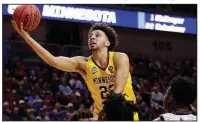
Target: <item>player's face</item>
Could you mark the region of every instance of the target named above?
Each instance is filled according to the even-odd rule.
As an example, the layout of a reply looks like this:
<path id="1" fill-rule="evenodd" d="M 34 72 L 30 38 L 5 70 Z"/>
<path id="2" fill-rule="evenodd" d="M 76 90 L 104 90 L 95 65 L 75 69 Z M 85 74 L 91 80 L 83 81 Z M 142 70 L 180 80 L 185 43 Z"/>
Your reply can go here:
<path id="1" fill-rule="evenodd" d="M 107 36 L 103 31 L 99 30 L 96 30 L 92 31 L 90 34 L 89 32 L 88 39 L 88 46 L 90 51 L 95 51 L 102 48 L 110 46 L 110 43 Z"/>

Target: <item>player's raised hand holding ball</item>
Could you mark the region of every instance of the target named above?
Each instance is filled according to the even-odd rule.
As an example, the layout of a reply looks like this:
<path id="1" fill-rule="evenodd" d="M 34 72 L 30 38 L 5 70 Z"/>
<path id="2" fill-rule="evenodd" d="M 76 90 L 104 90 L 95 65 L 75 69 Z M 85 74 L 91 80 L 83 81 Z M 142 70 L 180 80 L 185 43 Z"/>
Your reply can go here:
<path id="1" fill-rule="evenodd" d="M 39 24 L 41 19 L 41 15 L 39 9 L 34 5 L 19 5 L 15 10 L 12 16 L 12 23 L 14 28 L 22 37 L 26 36 L 27 32 L 29 32 L 37 28 Z"/>

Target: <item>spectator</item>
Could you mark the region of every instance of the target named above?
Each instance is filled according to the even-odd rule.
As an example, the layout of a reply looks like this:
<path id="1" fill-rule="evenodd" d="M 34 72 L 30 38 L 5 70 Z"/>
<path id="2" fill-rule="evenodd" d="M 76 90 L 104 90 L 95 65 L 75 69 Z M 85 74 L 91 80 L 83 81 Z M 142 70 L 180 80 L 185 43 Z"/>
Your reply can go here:
<path id="1" fill-rule="evenodd" d="M 16 64 L 16 68 L 14 72 L 15 76 L 18 77 L 23 77 L 25 74 L 25 72 L 23 64 L 21 62 L 17 62 Z"/>
<path id="2" fill-rule="evenodd" d="M 27 96 L 30 91 L 31 87 L 32 86 L 28 83 L 27 78 L 25 75 L 18 83 L 19 87 L 20 96 L 22 97 Z"/>
<path id="3" fill-rule="evenodd" d="M 160 93 L 156 87 L 155 88 L 154 86 L 153 91 L 151 94 L 151 98 L 152 102 L 154 102 L 160 105 L 162 105 L 164 96 L 163 95 L 161 92 Z"/>
<path id="4" fill-rule="evenodd" d="M 40 77 L 39 78 L 37 83 L 41 86 L 44 84 L 44 79 Z"/>
<path id="5" fill-rule="evenodd" d="M 143 113 L 142 111 L 142 116 L 140 118 L 141 121 L 150 121 L 151 120 L 150 117 L 150 111 L 148 107 L 146 106 L 144 109 Z"/>
<path id="6" fill-rule="evenodd" d="M 14 121 L 22 121 L 22 119 L 19 115 L 19 108 L 18 107 L 14 107 L 14 110 L 11 116 L 11 120 Z"/>
<path id="7" fill-rule="evenodd" d="M 61 105 L 58 103 L 56 103 L 54 108 L 51 112 L 50 120 L 53 121 L 60 121 L 64 119 L 62 118 L 66 115 L 66 111 L 65 111 L 61 109 Z"/>
<path id="8" fill-rule="evenodd" d="M 70 73 L 71 75 L 71 80 L 70 78 L 69 83 L 71 87 L 76 89 L 83 90 L 84 88 L 83 89 L 83 84 L 78 78 L 78 74 L 76 73 Z"/>
<path id="9" fill-rule="evenodd" d="M 24 116 L 25 118 L 26 114 L 26 105 L 24 100 L 20 100 L 19 103 L 19 115 L 21 118 L 22 120 Z"/>
<path id="10" fill-rule="evenodd" d="M 63 120 L 63 117 L 67 114 L 65 110 L 66 109 L 64 105 L 63 107 L 60 103 L 56 103 L 54 109 L 58 111 L 58 118 L 59 116 L 60 120 Z"/>
<path id="11" fill-rule="evenodd" d="M 37 110 L 40 110 L 42 107 L 42 102 L 43 102 L 41 98 L 37 95 L 36 95 L 35 91 L 32 91 L 31 95 L 32 93 L 32 95 L 28 97 L 28 102 L 31 106 Z"/>
<path id="12" fill-rule="evenodd" d="M 11 120 L 11 116 L 12 112 L 10 108 L 10 106 L 8 102 L 4 102 L 3 105 L 3 121 L 10 121 Z"/>
<path id="13" fill-rule="evenodd" d="M 36 70 L 31 69 L 30 71 L 30 75 L 28 80 L 30 80 L 28 81 L 34 85 L 37 81 L 37 77 L 35 71 Z"/>
<path id="14" fill-rule="evenodd" d="M 41 94 L 42 89 L 41 88 L 42 84 L 41 86 L 38 82 L 36 83 L 35 83 L 33 88 L 36 93 L 37 94 Z"/>
<path id="15" fill-rule="evenodd" d="M 15 92 L 19 90 L 20 88 L 20 87 L 16 78 L 14 77 L 11 78 L 12 86 L 12 90 Z"/>
<path id="16" fill-rule="evenodd" d="M 6 69 L 4 73 L 3 80 L 3 85 L 4 89 L 3 90 L 11 89 L 10 90 L 12 89 L 12 85 L 11 78 L 12 78 L 10 74 L 9 70 Z"/>
<path id="17" fill-rule="evenodd" d="M 66 83 L 66 80 L 63 76 L 61 79 L 61 84 L 59 86 L 59 90 L 63 95 L 67 96 L 68 95 L 72 95 L 73 91 L 72 90 Z"/>
<path id="18" fill-rule="evenodd" d="M 40 108 L 40 113 L 38 117 L 38 119 L 39 117 L 41 121 L 50 121 L 49 112 L 49 111 L 46 105 L 45 104 L 41 110 Z"/>
<path id="19" fill-rule="evenodd" d="M 52 95 L 56 95 L 59 91 L 59 78 L 57 74 L 57 73 L 54 72 L 52 75 L 51 89 L 51 92 L 54 94 Z"/>
<path id="20" fill-rule="evenodd" d="M 136 99 L 138 104 L 141 103 L 142 99 L 142 95 L 141 97 L 140 93 L 136 93 L 135 96 L 136 94 Z"/>
<path id="21" fill-rule="evenodd" d="M 44 93 L 50 93 L 50 89 L 49 84 L 48 84 L 45 82 L 42 87 L 42 89 Z"/>
<path id="22" fill-rule="evenodd" d="M 85 106 L 82 102 L 79 106 L 79 110 L 78 108 L 79 111 L 84 111 L 85 110 Z"/>
<path id="23" fill-rule="evenodd" d="M 70 118 L 73 116 L 74 113 L 75 115 L 76 111 L 75 112 L 74 107 L 73 103 L 68 103 L 67 108 L 68 106 L 68 110 L 67 117 Z"/>
<path id="24" fill-rule="evenodd" d="M 36 117 L 33 112 L 35 111 L 32 109 L 27 109 L 26 111 L 27 115 L 28 116 L 24 117 L 24 119 L 28 119 L 28 121 L 36 121 Z"/>

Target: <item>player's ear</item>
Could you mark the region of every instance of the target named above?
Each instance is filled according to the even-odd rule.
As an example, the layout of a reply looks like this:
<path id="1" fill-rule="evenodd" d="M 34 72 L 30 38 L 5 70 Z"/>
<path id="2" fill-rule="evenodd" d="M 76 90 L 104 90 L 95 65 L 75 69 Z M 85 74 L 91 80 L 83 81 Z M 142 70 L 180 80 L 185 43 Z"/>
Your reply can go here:
<path id="1" fill-rule="evenodd" d="M 110 46 L 110 41 L 106 41 L 106 46 Z"/>

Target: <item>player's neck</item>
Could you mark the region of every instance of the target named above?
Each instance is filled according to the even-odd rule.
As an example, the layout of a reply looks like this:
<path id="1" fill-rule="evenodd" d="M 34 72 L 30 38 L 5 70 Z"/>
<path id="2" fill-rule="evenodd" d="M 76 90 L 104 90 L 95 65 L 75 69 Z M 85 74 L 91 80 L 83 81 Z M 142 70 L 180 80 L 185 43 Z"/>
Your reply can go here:
<path id="1" fill-rule="evenodd" d="M 104 66 L 103 67 L 107 65 L 109 56 L 109 54 L 107 50 L 98 50 L 93 52 L 92 51 L 92 56 L 93 62 L 94 60 L 96 64 L 100 66 Z"/>
<path id="2" fill-rule="evenodd" d="M 188 106 L 184 106 L 176 105 L 174 111 L 173 109 L 173 113 L 178 114 L 188 113 L 189 111 L 189 110 Z"/>

